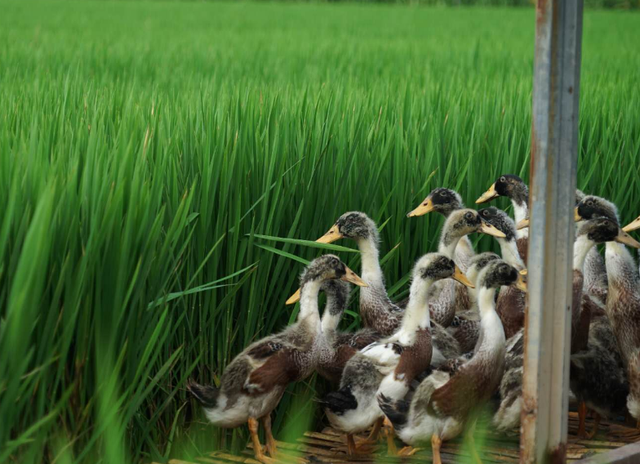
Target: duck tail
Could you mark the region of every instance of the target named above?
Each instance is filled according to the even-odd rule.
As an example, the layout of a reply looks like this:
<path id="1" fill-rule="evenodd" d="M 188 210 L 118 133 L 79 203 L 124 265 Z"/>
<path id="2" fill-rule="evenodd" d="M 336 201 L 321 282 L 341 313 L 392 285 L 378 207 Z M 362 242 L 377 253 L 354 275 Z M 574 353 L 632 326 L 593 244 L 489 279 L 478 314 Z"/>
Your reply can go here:
<path id="1" fill-rule="evenodd" d="M 189 379 L 186 384 L 187 389 L 196 400 L 205 408 L 212 409 L 216 407 L 218 398 L 220 391 L 219 389 L 212 386 L 205 386 L 201 385 L 190 379 Z"/>
<path id="2" fill-rule="evenodd" d="M 385 415 L 393 425 L 395 430 L 399 431 L 406 427 L 408 420 L 410 405 L 409 401 L 401 400 L 394 400 L 380 393 L 377 398 L 381 409 Z"/>
<path id="3" fill-rule="evenodd" d="M 357 409 L 358 403 L 349 386 L 345 386 L 339 390 L 328 394 L 318 401 L 321 405 L 337 415 L 343 415 L 346 411 Z"/>

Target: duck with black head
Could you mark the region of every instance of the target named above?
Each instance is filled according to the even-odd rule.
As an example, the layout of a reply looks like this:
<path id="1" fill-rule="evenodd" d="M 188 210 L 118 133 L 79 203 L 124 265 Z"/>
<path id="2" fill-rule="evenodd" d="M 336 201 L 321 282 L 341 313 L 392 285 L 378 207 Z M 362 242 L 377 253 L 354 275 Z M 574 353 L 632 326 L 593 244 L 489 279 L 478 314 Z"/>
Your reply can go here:
<path id="1" fill-rule="evenodd" d="M 509 198 L 513 206 L 514 212 L 514 219 L 516 224 L 528 217 L 528 208 L 529 190 L 528 186 L 520 177 L 510 174 L 504 174 L 497 179 L 484 194 L 483 194 L 476 200 L 476 204 L 485 203 L 501 196 Z M 525 264 L 527 262 L 528 242 L 528 229 L 525 228 L 517 230 L 516 234 L 517 246 L 519 253 Z"/>
<path id="2" fill-rule="evenodd" d="M 503 233 L 481 218 L 477 211 L 470 209 L 458 209 L 449 213 L 442 228 L 437 250 L 455 261 L 457 248 L 463 240 L 468 240 L 468 234 L 479 232 L 496 237 L 504 237 Z M 452 322 L 456 313 L 472 309 L 468 289 L 454 282 L 444 281 L 436 286 L 430 309 L 433 318 L 436 322 L 444 327 L 448 327 Z M 467 269 L 470 261 L 466 261 Z"/>
<path id="3" fill-rule="evenodd" d="M 583 284 L 583 269 L 587 254 L 596 244 L 614 241 L 627 242 L 626 233 L 621 230 L 616 222 L 605 217 L 578 222 L 573 258 L 573 290 L 570 380 L 571 390 L 580 403 L 578 436 L 592 438 L 596 433 L 600 417 L 611 417 L 619 414 L 624 415 L 629 388 L 620 354 L 611 325 L 606 317 L 600 313 L 600 308 L 587 304 L 582 294 Z M 586 432 L 585 423 L 587 406 L 596 413 L 595 427 L 591 433 Z"/>
<path id="4" fill-rule="evenodd" d="M 501 248 L 502 259 L 513 266 L 519 271 L 525 271 L 525 264 L 518 251 L 515 222 L 505 212 L 495 207 L 489 207 L 480 210 L 479 213 L 483 219 L 491 224 L 503 233 L 506 237 L 496 238 Z M 519 331 L 524 326 L 526 299 L 525 293 L 512 286 L 506 286 L 499 291 L 497 302 L 497 311 L 502 321 L 507 339 L 509 339 Z"/>
<path id="5" fill-rule="evenodd" d="M 640 244 L 624 232 L 623 238 L 606 244 L 605 249 L 605 260 L 609 285 L 606 303 L 606 312 L 613 329 L 627 373 L 630 388 L 630 392 L 627 398 L 627 405 L 629 412 L 635 419 L 640 420 L 640 317 L 640 277 L 637 264 L 625 245 L 640 248 Z M 592 219 L 598 217 L 605 217 L 618 224 L 617 208 L 610 202 L 602 198 L 594 196 L 586 196 L 575 209 L 575 220 Z"/>
<path id="6" fill-rule="evenodd" d="M 467 285 L 471 285 L 451 259 L 439 253 L 431 253 L 422 257 L 413 268 L 409 303 L 400 327 L 392 336 L 370 345 L 351 358 L 346 366 L 342 376 L 339 390 L 326 396 L 321 402 L 326 408 L 327 416 L 334 427 L 347 434 L 347 442 L 349 455 L 358 452 L 352 434 L 364 431 L 382 419 L 383 415 L 376 401 L 376 393 L 381 392 L 390 397 L 400 399 L 406 395 L 413 380 L 430 366 L 434 349 L 432 342 L 430 317 L 428 307 L 429 290 L 433 283 L 442 279 L 453 278 Z"/>
<path id="7" fill-rule="evenodd" d="M 300 310 L 296 322 L 279 333 L 264 338 L 250 345 L 235 358 L 223 372 L 220 387 L 200 385 L 190 380 L 186 387 L 203 407 L 208 420 L 218 427 L 235 428 L 247 422 L 253 444 L 256 459 L 264 463 L 273 464 L 277 455 L 276 442 L 272 435 L 270 414 L 278 404 L 288 384 L 308 377 L 316 368 L 319 351 L 318 342 L 321 331 L 321 322 L 318 310 L 318 295 L 323 284 L 329 280 L 340 279 L 365 288 L 365 283 L 335 255 L 325 255 L 311 262 L 300 277 L 301 290 L 287 302 L 300 301 Z M 268 458 L 264 453 L 258 437 L 258 421 L 262 421 L 266 433 Z"/>
<path id="8" fill-rule="evenodd" d="M 479 291 L 478 301 L 481 318 L 481 341 L 472 358 L 456 370 L 454 374 L 437 370 L 423 380 L 410 400 L 395 400 L 379 394 L 379 405 L 394 427 L 399 437 L 407 444 L 414 445 L 431 441 L 434 463 L 441 463 L 440 448 L 442 442 L 453 439 L 461 433 L 466 425 L 472 443 L 472 430 L 479 413 L 497 389 L 503 373 L 505 358 L 505 338 L 501 322 L 495 310 L 495 290 L 504 285 L 515 285 L 525 289 L 522 275 L 512 266 L 501 260 L 495 260 L 488 264 L 478 277 Z M 412 455 L 417 449 L 409 447 L 402 450 L 399 454 Z M 479 458 L 472 445 L 477 462 Z"/>

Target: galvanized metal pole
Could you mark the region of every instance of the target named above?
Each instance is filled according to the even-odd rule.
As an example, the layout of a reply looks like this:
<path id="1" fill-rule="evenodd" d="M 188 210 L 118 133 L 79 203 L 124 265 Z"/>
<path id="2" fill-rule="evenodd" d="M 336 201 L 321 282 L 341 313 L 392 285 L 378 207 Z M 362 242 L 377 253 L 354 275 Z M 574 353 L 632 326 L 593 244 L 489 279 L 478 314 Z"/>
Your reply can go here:
<path id="1" fill-rule="evenodd" d="M 536 11 L 536 31 L 532 137 L 529 246 L 528 257 L 528 307 L 526 319 L 521 450 L 521 463 L 565 462 L 566 456 L 571 307 L 572 261 L 574 234 L 573 210 L 575 199 L 578 134 L 578 114 L 583 0 L 538 0 Z"/>

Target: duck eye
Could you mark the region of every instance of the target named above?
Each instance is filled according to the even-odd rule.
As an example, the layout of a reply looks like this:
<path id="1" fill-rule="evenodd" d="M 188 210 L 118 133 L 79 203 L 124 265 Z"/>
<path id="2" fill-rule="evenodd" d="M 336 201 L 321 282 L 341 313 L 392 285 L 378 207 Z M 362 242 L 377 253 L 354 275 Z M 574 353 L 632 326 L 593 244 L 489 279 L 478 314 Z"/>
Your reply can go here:
<path id="1" fill-rule="evenodd" d="M 593 206 L 594 204 L 595 203 L 591 200 L 589 200 L 588 202 L 587 200 L 587 205 L 589 206 Z"/>
<path id="2" fill-rule="evenodd" d="M 473 215 L 471 212 L 469 212 L 465 214 L 465 218 L 469 220 L 473 219 L 474 216 Z"/>
<path id="3" fill-rule="evenodd" d="M 506 178 L 503 176 L 501 176 L 499 180 L 501 181 L 499 182 L 506 182 Z"/>
<path id="4" fill-rule="evenodd" d="M 488 211 L 486 210 L 485 210 L 482 212 L 483 216 L 487 216 L 488 215 Z"/>

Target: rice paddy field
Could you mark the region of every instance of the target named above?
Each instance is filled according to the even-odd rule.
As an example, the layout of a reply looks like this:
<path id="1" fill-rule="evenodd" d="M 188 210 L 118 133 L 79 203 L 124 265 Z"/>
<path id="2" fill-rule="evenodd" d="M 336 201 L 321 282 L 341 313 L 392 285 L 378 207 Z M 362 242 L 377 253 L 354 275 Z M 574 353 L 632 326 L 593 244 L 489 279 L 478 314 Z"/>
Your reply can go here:
<path id="1" fill-rule="evenodd" d="M 247 430 L 227 432 L 208 427 L 199 408 L 188 398 L 184 383 L 190 376 L 203 383 L 217 383 L 226 364 L 247 344 L 295 320 L 297 309 L 284 306 L 306 261 L 327 250 L 273 237 L 315 240 L 345 211 L 364 210 L 381 225 L 383 267 L 392 297 L 406 295 L 409 269 L 421 254 L 435 249 L 441 217 L 405 218 L 433 187 L 455 187 L 470 205 L 502 172 L 529 176 L 534 10 L 530 8 L 432 8 L 396 5 L 149 1 L 0 0 L 0 366 L 0 462 L 103 463 L 146 462 L 222 448 L 236 450 L 246 445 Z M 589 10 L 585 15 L 580 120 L 579 187 L 617 202 L 623 224 L 640 214 L 640 14 Z M 294 437 L 321 424 L 322 416 L 312 400 L 328 387 L 313 378 L 290 387 L 273 419 L 277 438 Z M 345 249 L 336 252 L 357 271 L 359 255 Z M 345 328 L 359 325 L 356 304 L 343 321 Z M 487 236 L 477 246 L 486 249 L 494 246 Z"/>

